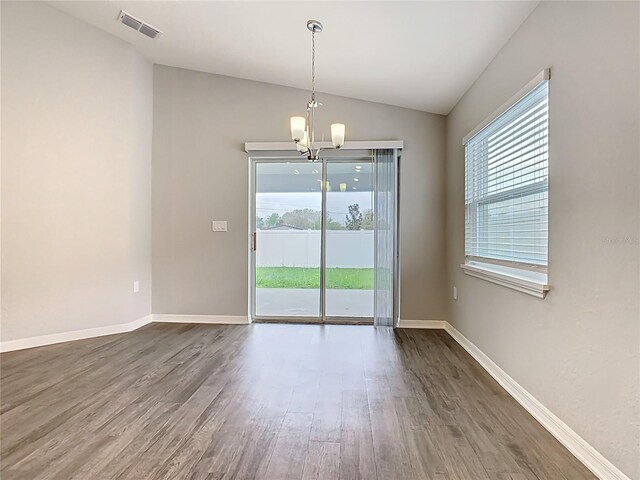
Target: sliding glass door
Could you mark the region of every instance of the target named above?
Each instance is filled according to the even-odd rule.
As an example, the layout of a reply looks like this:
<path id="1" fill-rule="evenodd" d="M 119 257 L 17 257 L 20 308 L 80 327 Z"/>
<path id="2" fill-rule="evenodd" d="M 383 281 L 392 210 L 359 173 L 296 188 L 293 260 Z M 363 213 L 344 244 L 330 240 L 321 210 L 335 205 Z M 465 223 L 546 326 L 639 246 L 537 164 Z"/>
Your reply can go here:
<path id="1" fill-rule="evenodd" d="M 261 161 L 254 163 L 255 178 L 252 248 L 254 293 L 253 298 L 253 313 L 255 317 L 296 317 L 316 319 L 321 317 L 321 239 L 323 194 L 322 189 L 322 163 L 282 161 Z"/>
<path id="2" fill-rule="evenodd" d="M 393 324 L 396 249 L 394 216 L 389 213 L 397 204 L 390 199 L 398 192 L 389 186 L 389 182 L 397 180 L 392 171 L 394 163 L 385 167 L 375 165 L 374 158 L 387 159 L 369 152 L 359 155 L 339 155 L 316 162 L 290 158 L 253 158 L 251 162 L 251 287 L 251 307 L 253 320 L 272 320 L 350 323 L 373 323 L 377 312 L 383 320 L 374 322 L 380 325 Z M 382 217 L 377 218 L 376 208 L 381 208 Z M 392 249 L 381 255 L 380 248 Z"/>
<path id="3" fill-rule="evenodd" d="M 325 311 L 327 317 L 340 317 L 373 318 L 374 296 L 374 255 L 373 172 L 372 161 L 359 160 L 326 162 L 326 201 L 325 264 Z"/>

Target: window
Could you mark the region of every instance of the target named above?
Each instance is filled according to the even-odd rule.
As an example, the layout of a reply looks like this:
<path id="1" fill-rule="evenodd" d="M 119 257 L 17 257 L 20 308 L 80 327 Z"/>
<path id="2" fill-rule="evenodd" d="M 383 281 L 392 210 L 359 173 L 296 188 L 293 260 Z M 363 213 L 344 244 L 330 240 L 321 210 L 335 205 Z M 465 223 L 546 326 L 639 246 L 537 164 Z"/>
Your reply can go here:
<path id="1" fill-rule="evenodd" d="M 495 282 L 498 276 L 517 286 L 525 282 L 527 290 L 533 288 L 538 296 L 543 297 L 548 287 L 545 282 L 548 258 L 548 70 L 540 75 L 509 103 L 465 138 L 465 272 L 477 276 L 487 272 L 492 278 L 482 277 Z"/>

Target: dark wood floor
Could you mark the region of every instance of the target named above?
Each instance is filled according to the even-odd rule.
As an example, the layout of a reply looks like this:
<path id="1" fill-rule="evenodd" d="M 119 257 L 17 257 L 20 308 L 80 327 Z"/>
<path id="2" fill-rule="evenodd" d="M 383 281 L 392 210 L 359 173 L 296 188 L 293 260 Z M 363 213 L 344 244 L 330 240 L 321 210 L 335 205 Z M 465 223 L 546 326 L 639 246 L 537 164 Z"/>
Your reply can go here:
<path id="1" fill-rule="evenodd" d="M 464 479 L 582 479 L 595 478 L 509 396 L 444 331 L 375 329 L 369 326 L 270 325 L 228 326 L 152 324 L 136 332 L 1 354 L 1 476 L 3 480 L 59 479 L 63 480 L 150 479 L 365 479 L 369 480 Z"/>

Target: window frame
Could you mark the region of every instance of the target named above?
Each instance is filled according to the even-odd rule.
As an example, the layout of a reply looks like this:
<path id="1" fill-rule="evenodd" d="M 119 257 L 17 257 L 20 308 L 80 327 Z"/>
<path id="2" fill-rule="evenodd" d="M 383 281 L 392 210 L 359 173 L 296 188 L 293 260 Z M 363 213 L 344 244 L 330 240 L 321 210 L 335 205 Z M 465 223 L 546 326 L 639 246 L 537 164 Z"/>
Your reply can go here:
<path id="1" fill-rule="evenodd" d="M 548 256 L 546 265 L 496 259 L 467 255 L 466 245 L 467 239 L 467 225 L 465 220 L 465 262 L 460 265 L 465 274 L 497 284 L 541 298 L 545 297 L 550 288 L 548 284 Z M 550 69 L 546 68 L 537 75 L 513 96 L 464 137 L 462 143 L 465 148 L 465 159 L 466 157 L 466 144 L 479 133 L 494 122 L 499 117 L 534 90 L 543 82 L 550 80 Z M 501 197 L 513 198 L 514 190 L 522 196 L 549 190 L 548 173 L 546 182 L 521 186 L 509 191 L 489 194 L 481 203 L 490 204 Z M 474 217 L 475 229 L 479 228 L 476 208 L 471 212 L 467 212 L 468 205 L 465 197 L 465 219 L 468 214 Z M 465 193 L 467 190 L 467 173 L 465 164 Z"/>

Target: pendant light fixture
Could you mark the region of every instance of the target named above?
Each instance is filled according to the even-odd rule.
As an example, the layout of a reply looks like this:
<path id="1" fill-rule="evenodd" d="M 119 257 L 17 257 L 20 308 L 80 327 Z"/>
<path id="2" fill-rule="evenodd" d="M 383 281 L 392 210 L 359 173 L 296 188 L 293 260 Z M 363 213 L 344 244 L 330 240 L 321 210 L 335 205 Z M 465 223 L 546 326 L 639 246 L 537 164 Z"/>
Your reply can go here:
<path id="1" fill-rule="evenodd" d="M 297 149 L 301 155 L 306 155 L 310 161 L 317 161 L 322 148 L 317 148 L 315 144 L 315 109 L 323 104 L 316 102 L 315 87 L 315 34 L 321 32 L 323 28 L 322 24 L 316 20 L 309 20 L 306 27 L 311 31 L 312 37 L 312 66 L 311 99 L 307 105 L 307 112 L 306 117 L 296 116 L 290 118 L 291 135 Z M 341 123 L 335 123 L 331 125 L 331 135 L 333 148 L 338 149 L 344 145 L 345 133 L 345 125 Z"/>

